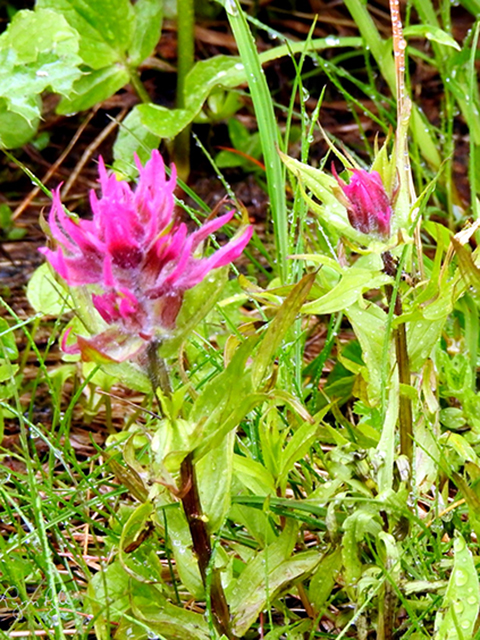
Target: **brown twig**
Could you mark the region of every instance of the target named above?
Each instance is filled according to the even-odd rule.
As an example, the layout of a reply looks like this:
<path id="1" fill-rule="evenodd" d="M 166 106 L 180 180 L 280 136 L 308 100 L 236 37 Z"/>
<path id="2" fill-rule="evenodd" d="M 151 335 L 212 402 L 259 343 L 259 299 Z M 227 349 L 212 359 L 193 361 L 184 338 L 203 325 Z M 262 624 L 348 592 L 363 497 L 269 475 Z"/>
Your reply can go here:
<path id="1" fill-rule="evenodd" d="M 92 109 L 83 122 L 78 128 L 70 142 L 62 153 L 41 179 L 42 184 L 46 185 L 49 180 L 56 172 L 70 152 L 86 128 L 97 111 L 99 107 L 97 106 Z M 12 215 L 12 219 L 16 220 L 30 204 L 40 191 L 40 187 L 36 185 L 15 209 Z"/>
<path id="2" fill-rule="evenodd" d="M 116 118 L 108 125 L 101 132 L 86 148 L 79 161 L 73 170 L 70 176 L 61 191 L 61 195 L 62 199 L 65 199 L 82 170 L 85 165 L 90 159 L 93 154 L 100 145 L 115 129 L 123 119 L 129 110 L 125 107 Z"/>

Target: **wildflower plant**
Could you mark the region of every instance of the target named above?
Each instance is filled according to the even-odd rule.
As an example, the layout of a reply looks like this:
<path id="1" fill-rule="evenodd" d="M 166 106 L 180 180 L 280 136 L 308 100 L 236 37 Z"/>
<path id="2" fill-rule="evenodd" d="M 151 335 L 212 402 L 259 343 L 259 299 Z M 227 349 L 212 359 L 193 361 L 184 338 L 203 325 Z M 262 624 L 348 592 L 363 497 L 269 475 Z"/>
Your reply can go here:
<path id="1" fill-rule="evenodd" d="M 209 221 L 197 230 L 189 234 L 185 222 L 177 223 L 174 217 L 174 191 L 176 183 L 174 166 L 169 180 L 166 176 L 164 162 L 156 149 L 144 167 L 136 160 L 140 175 L 137 187 L 133 190 L 128 183 L 108 174 L 101 157 L 99 163 L 100 184 L 102 191 L 100 199 L 92 190 L 90 198 L 93 220 L 74 220 L 65 212 L 61 201 L 59 188 L 53 193 L 53 202 L 48 219 L 52 237 L 57 245 L 54 249 L 45 247 L 40 249 L 56 272 L 69 287 L 89 287 L 93 307 L 109 328 L 92 338 L 78 337 L 77 346 L 64 347 L 69 353 L 78 352 L 86 359 L 91 359 L 94 355 L 114 361 L 129 358 L 141 352 L 151 340 L 160 341 L 173 330 L 186 291 L 196 286 L 213 270 L 228 265 L 240 255 L 252 236 L 252 227 L 248 226 L 236 237 L 208 257 L 197 257 L 199 246 L 212 234 L 232 219 L 233 211 Z M 119 343 L 131 345 L 119 355 L 117 347 Z"/>

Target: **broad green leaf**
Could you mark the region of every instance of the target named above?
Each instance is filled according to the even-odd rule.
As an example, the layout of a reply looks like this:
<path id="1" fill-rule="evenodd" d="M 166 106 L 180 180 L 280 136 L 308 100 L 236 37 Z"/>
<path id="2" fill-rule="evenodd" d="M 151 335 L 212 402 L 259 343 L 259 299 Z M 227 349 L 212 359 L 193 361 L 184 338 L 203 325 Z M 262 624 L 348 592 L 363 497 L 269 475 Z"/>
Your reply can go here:
<path id="1" fill-rule="evenodd" d="M 230 509 L 231 497 L 231 489 L 233 470 L 233 449 L 235 442 L 234 432 L 229 432 L 221 442 L 206 453 L 196 464 L 196 469 L 200 499 L 203 513 L 208 520 L 209 532 L 216 533 L 223 525 Z"/>
<path id="2" fill-rule="evenodd" d="M 479 461 L 474 449 L 461 434 L 450 432 L 446 432 L 440 436 L 439 441 L 445 447 L 453 449 L 458 455 L 463 463 L 468 462 L 473 462 L 477 464 Z"/>
<path id="3" fill-rule="evenodd" d="M 296 318 L 315 280 L 315 274 L 308 274 L 294 287 L 285 300 L 267 329 L 262 342 L 255 357 L 252 369 L 252 379 L 254 388 L 257 388 L 261 384 L 271 365 L 283 340 Z"/>
<path id="4" fill-rule="evenodd" d="M 29 303 L 36 312 L 44 315 L 59 316 L 66 312 L 70 311 L 68 303 L 68 294 L 59 282 L 57 282 L 50 266 L 47 262 L 38 267 L 29 281 L 27 288 L 27 298 Z"/>
<path id="5" fill-rule="evenodd" d="M 82 75 L 78 67 L 81 62 L 78 52 L 78 35 L 61 16 L 53 11 L 47 10 L 30 11 L 26 10 L 17 13 L 5 32 L 0 37 L 0 143 L 5 147 L 14 147 L 24 143 L 35 133 L 39 121 L 41 106 L 40 94 L 47 89 L 64 95 L 70 91 L 74 81 Z M 23 123 L 18 116 L 24 119 Z"/>
<path id="6" fill-rule="evenodd" d="M 201 424 L 192 423 L 186 420 L 179 418 L 172 420 L 165 418 L 159 422 L 159 425 L 151 441 L 151 449 L 155 459 L 152 470 L 155 476 L 158 474 L 157 481 L 160 482 L 162 473 L 165 469 L 171 474 L 179 472 L 181 463 L 185 458 L 187 454 L 191 452 L 201 437 Z"/>
<path id="7" fill-rule="evenodd" d="M 315 568 L 319 561 L 318 551 L 303 552 L 290 557 L 296 538 L 296 528 L 290 525 L 284 530 L 279 538 L 256 556 L 248 565 L 240 575 L 229 599 L 230 608 L 232 616 L 232 629 L 234 634 L 240 637 L 244 635 L 264 608 L 269 600 L 273 600 L 282 592 L 292 587 L 296 581 L 310 574 Z"/>
<path id="8" fill-rule="evenodd" d="M 15 360 L 18 356 L 18 350 L 15 339 L 14 330 L 8 323 L 4 318 L 0 318 L 0 340 L 1 346 L 0 357 L 6 357 L 10 360 Z"/>
<path id="9" fill-rule="evenodd" d="M 115 93 L 129 82 L 129 75 L 126 69 L 120 65 L 113 65 L 85 73 L 85 74 L 75 82 L 69 95 L 61 100 L 57 108 L 57 113 L 67 115 L 88 109 L 98 103 L 103 101 Z"/>
<path id="10" fill-rule="evenodd" d="M 344 534 L 342 540 L 342 557 L 344 568 L 344 580 L 351 597 L 355 598 L 355 587 L 362 574 L 363 568 L 360 551 L 360 544 L 367 533 L 375 537 L 379 534 L 382 528 L 378 520 L 374 518 L 374 511 L 366 506 L 355 511 L 343 521 Z"/>
<path id="11" fill-rule="evenodd" d="M 131 45 L 128 52 L 130 64 L 136 67 L 140 65 L 145 59 L 153 53 L 156 46 L 160 39 L 163 19 L 163 2 L 159 0 L 137 0 L 133 7 L 135 18 L 134 31 Z"/>
<path id="12" fill-rule="evenodd" d="M 369 303 L 363 309 L 359 304 L 352 305 L 344 311 L 350 321 L 362 348 L 362 357 L 366 365 L 362 372 L 365 379 L 369 385 L 369 392 L 373 399 L 379 398 L 382 373 L 382 363 L 383 346 L 385 335 L 385 330 L 387 319 L 385 312 L 376 305 Z"/>
<path id="13" fill-rule="evenodd" d="M 95 628 L 98 635 L 102 640 L 106 639 L 110 636 L 106 634 L 106 629 L 109 625 L 106 622 L 106 613 L 108 609 L 109 622 L 115 622 L 119 620 L 122 613 L 129 609 L 129 601 L 130 595 L 129 582 L 129 578 L 122 567 L 119 562 L 114 562 L 106 568 L 103 568 L 95 574 L 89 582 L 88 591 L 86 595 L 86 606 L 87 610 L 93 613 L 96 619 Z"/>
<path id="14" fill-rule="evenodd" d="M 140 117 L 141 122 L 154 134 L 162 138 L 175 138 L 187 125 L 191 123 L 195 116 L 195 112 L 189 109 L 169 109 L 160 105 L 148 104 L 142 104 L 137 107 Z"/>
<path id="15" fill-rule="evenodd" d="M 247 488 L 255 495 L 275 495 L 275 484 L 271 473 L 266 469 L 264 465 L 250 458 L 234 454 L 233 461 L 234 474 L 246 488 Z"/>
<path id="16" fill-rule="evenodd" d="M 152 132 L 164 137 L 173 137 L 193 120 L 199 113 L 207 97 L 216 90 L 230 89 L 246 83 L 247 79 L 245 68 L 239 57 L 220 55 L 209 59 L 197 62 L 187 75 L 185 83 L 186 110 L 166 110 L 156 105 L 141 105 L 142 121 Z M 294 52 L 302 52 L 305 48 L 305 42 L 296 43 L 292 42 L 287 45 L 276 47 L 259 54 L 259 59 L 262 64 L 281 57 L 289 56 Z M 311 40 L 311 50 L 318 50 L 335 46 L 358 47 L 362 46 L 362 40 L 358 38 L 325 38 Z M 176 114 L 171 118 L 166 111 L 172 111 Z M 179 118 L 178 126 L 175 120 Z"/>
<path id="17" fill-rule="evenodd" d="M 461 48 L 452 36 L 443 30 L 436 26 L 423 24 L 416 25 L 411 25 L 405 28 L 403 32 L 405 37 L 423 37 L 431 41 L 437 42 L 439 44 L 454 48 L 460 51 Z"/>
<path id="18" fill-rule="evenodd" d="M 365 291 L 377 288 L 391 282 L 391 278 L 383 273 L 355 267 L 351 267 L 343 274 L 339 283 L 330 291 L 316 300 L 306 303 L 301 310 L 303 313 L 320 315 L 333 313 L 344 310 L 348 307 L 356 303 Z"/>
<path id="19" fill-rule="evenodd" d="M 13 376 L 16 374 L 19 369 L 19 365 L 3 361 L 0 360 L 0 383 L 6 382 L 12 380 Z M 13 394 L 6 393 L 4 388 L 2 388 L 2 396 L 4 400 L 8 395 L 9 397 Z M 3 425 L 0 425 L 0 432 L 3 436 Z M 2 354 L 0 349 L 0 359 Z M 0 412 L 4 410 L 0 409 Z"/>
<path id="20" fill-rule="evenodd" d="M 458 640 L 462 637 L 466 640 L 472 638 L 480 607 L 480 589 L 478 575 L 472 555 L 460 533 L 455 530 L 454 551 L 454 564 L 442 604 L 436 615 L 434 640 Z"/>
<path id="21" fill-rule="evenodd" d="M 188 524 L 183 509 L 180 504 L 172 504 L 170 497 L 167 503 L 164 497 L 160 495 L 157 510 L 157 518 L 160 525 L 163 526 L 164 520 L 164 514 L 167 521 L 167 530 L 168 538 L 167 542 L 175 559 L 175 564 L 181 581 L 184 586 L 195 599 L 202 599 L 204 596 L 204 588 L 197 561 L 192 550 L 192 540 Z"/>
<path id="22" fill-rule="evenodd" d="M 0 147 L 7 149 L 11 149 L 21 147 L 32 139 L 36 133 L 40 120 L 40 116 L 32 116 L 28 121 L 23 116 L 9 110 L 7 103 L 3 98 L 0 98 Z M 36 110 L 40 111 L 40 98 L 34 95 L 33 100 L 32 108 Z"/>
<path id="23" fill-rule="evenodd" d="M 85 63 L 92 69 L 97 70 L 124 60 L 126 51 L 131 44 L 135 28 L 135 15 L 132 5 L 129 0 L 37 0 L 37 8 L 47 8 L 52 9 L 62 16 L 78 33 L 80 37 L 79 46 L 79 54 Z"/>
<path id="24" fill-rule="evenodd" d="M 470 487 L 466 480 L 458 473 L 455 472 L 451 475 L 455 483 L 460 490 L 467 504 L 469 513 L 469 522 L 478 539 L 480 536 L 480 498 L 478 494 L 478 478 L 475 478 L 474 483 L 474 488 Z M 466 462 L 465 466 L 468 470 L 479 466 L 470 462 Z"/>
<path id="25" fill-rule="evenodd" d="M 152 598 L 147 597 L 143 594 L 132 598 L 132 609 L 134 618 L 145 625 L 160 637 L 166 640 L 210 640 L 211 638 L 208 625 L 204 617 L 200 614 L 170 603 L 164 598 L 155 598 L 156 594 L 152 590 Z"/>
<path id="26" fill-rule="evenodd" d="M 129 180 L 135 179 L 138 174 L 138 169 L 134 161 L 134 155 L 136 152 L 143 166 L 150 158 L 152 150 L 158 148 L 160 140 L 160 136 L 153 134 L 148 128 L 143 125 L 138 108 L 134 107 L 127 116 L 121 123 L 119 127 L 119 132 L 113 147 L 114 163 L 113 167 L 116 173 L 121 175 Z"/>
<path id="27" fill-rule="evenodd" d="M 336 583 L 336 577 L 340 572 L 342 568 L 342 549 L 338 545 L 335 550 L 322 558 L 312 577 L 309 587 L 309 599 L 311 603 L 315 608 L 316 612 L 320 612 L 326 603 Z"/>
<path id="28" fill-rule="evenodd" d="M 438 343 L 446 320 L 446 316 L 439 319 L 423 319 L 413 320 L 407 323 L 407 334 L 408 350 L 410 361 L 410 367 L 412 371 L 418 371 L 430 356 L 433 350 Z"/>
<path id="29" fill-rule="evenodd" d="M 151 534 L 156 539 L 151 518 L 154 510 L 151 502 L 146 502 L 136 507 L 123 527 L 119 545 L 119 561 L 127 573 L 136 580 L 144 583 L 161 582 L 162 567 L 155 548 L 148 539 Z"/>

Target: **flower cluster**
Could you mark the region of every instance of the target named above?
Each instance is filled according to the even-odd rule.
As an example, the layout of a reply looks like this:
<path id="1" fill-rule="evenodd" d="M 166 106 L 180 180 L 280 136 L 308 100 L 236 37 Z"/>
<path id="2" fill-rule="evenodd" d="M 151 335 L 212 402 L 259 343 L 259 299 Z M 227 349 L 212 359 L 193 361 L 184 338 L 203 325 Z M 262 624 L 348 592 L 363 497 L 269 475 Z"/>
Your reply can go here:
<path id="1" fill-rule="evenodd" d="M 333 164 L 332 172 L 341 190 L 337 196 L 339 200 L 346 208 L 350 224 L 357 230 L 366 234 L 373 234 L 387 239 L 390 235 L 390 224 L 392 213 L 391 201 L 385 190 L 380 174 L 374 170 L 368 172 L 362 169 L 354 169 L 349 184 L 345 183 L 338 175 Z"/>
<path id="2" fill-rule="evenodd" d="M 99 199 L 93 191 L 90 196 L 93 220 L 74 220 L 64 212 L 58 188 L 53 195 L 53 203 L 48 220 L 53 238 L 60 244 L 53 250 L 45 247 L 40 249 L 56 272 L 71 286 L 94 285 L 97 293 L 91 296 L 95 308 L 107 324 L 120 326 L 124 333 L 138 336 L 147 341 L 157 334 L 172 329 L 180 309 L 185 291 L 199 284 L 211 270 L 228 264 L 240 256 L 252 236 L 252 228 L 248 227 L 239 235 L 208 257 L 196 257 L 196 252 L 201 242 L 232 219 L 233 211 L 208 222 L 192 233 L 188 233 L 186 225 L 175 221 L 173 192 L 176 184 L 175 168 L 172 167 L 171 177 L 167 181 L 163 159 L 156 149 L 144 167 L 135 158 L 141 175 L 136 189 L 132 190 L 128 183 L 108 174 L 100 157 L 99 170 L 102 195 Z"/>

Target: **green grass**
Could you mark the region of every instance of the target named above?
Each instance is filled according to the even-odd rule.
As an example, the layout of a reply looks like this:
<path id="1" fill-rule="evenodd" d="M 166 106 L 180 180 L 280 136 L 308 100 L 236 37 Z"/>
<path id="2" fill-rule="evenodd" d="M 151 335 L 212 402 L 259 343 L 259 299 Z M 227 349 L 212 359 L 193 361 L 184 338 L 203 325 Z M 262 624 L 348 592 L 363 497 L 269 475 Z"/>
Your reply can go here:
<path id="1" fill-rule="evenodd" d="M 333 210 L 319 201 L 333 155 L 329 150 L 317 163 L 323 172 L 308 182 L 305 167 L 293 176 L 281 162 L 278 148 L 306 164 L 314 164 L 327 102 L 341 97 L 353 111 L 350 122 L 374 124 L 345 143 L 341 126 L 331 139 L 341 152 L 368 168 L 374 160 L 376 130 L 382 143 L 395 123 L 395 76 L 392 50 L 362 2 L 345 2 L 366 47 L 312 52 L 313 29 L 291 59 L 291 96 L 286 105 L 270 92 L 249 28 L 263 29 L 260 20 L 248 21 L 238 2 L 230 3 L 227 16 L 249 79 L 247 111 L 256 117 L 266 171 L 257 175 L 270 197 L 269 218 L 240 268 L 249 275 L 228 281 L 219 303 L 183 342 L 181 354 L 167 355 L 174 397 L 138 392 L 98 368 L 60 359 L 55 347 L 67 318 L 19 317 L 4 299 L 5 327 L 0 326 L 0 409 L 6 436 L 0 454 L 0 637 L 66 637 L 200 639 L 215 638 L 219 572 L 232 618 L 231 637 L 274 639 L 368 637 L 417 639 L 480 638 L 478 565 L 479 561 L 480 398 L 478 392 L 480 278 L 477 248 L 464 236 L 452 237 L 478 216 L 478 98 L 476 68 L 479 22 L 458 49 L 451 45 L 453 19 L 447 2 L 438 13 L 428 0 L 416 0 L 407 10 L 408 28 L 413 6 L 422 23 L 436 29 L 429 48 L 415 30 L 407 47 L 407 91 L 416 99 L 410 76 L 417 61 L 438 71 L 439 119 L 433 122 L 414 104 L 408 147 L 418 203 L 419 228 L 406 224 L 397 246 L 389 248 L 401 264 L 392 284 L 404 307 L 399 315 L 384 284 L 369 285 L 383 278 L 379 244 L 366 251 L 367 240 L 338 231 Z M 200 575 L 184 510 L 178 451 L 192 455 L 212 551 L 204 580 Z M 459 125 L 469 133 L 470 206 L 459 193 L 453 157 Z M 399 453 L 398 403 L 408 395 L 413 406 L 414 461 Z M 398 385 L 392 336 L 406 322 L 412 384 Z M 197 211 L 184 206 L 195 222 L 210 211 L 196 196 Z M 329 311 L 308 312 L 307 302 Z M 215 159 L 207 147 L 205 152 L 216 171 Z M 391 140 L 384 151 L 394 154 Z M 203 433 L 196 441 L 194 426 Z"/>

